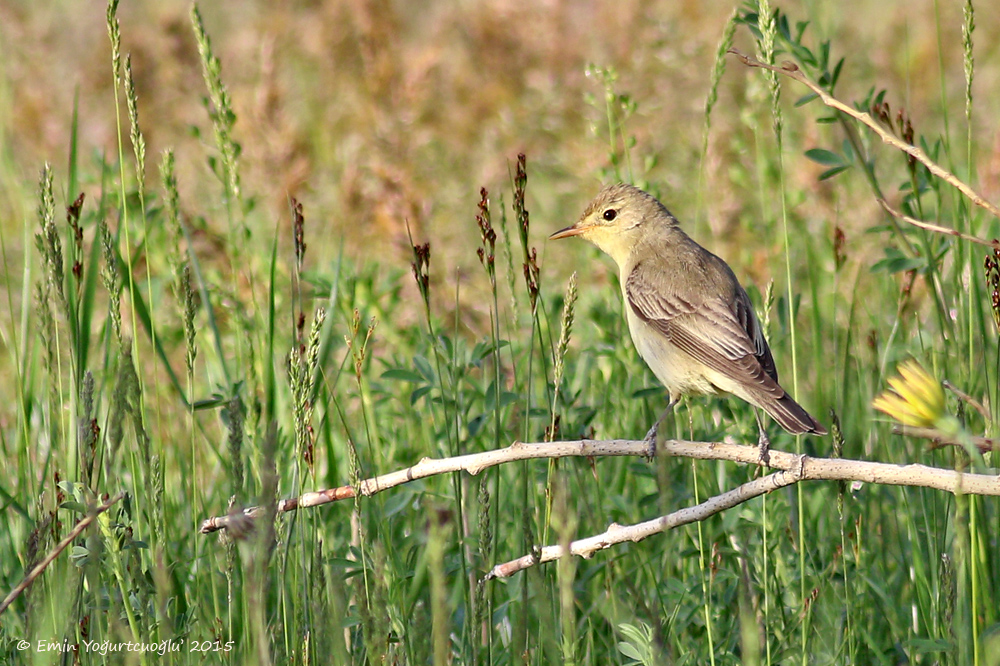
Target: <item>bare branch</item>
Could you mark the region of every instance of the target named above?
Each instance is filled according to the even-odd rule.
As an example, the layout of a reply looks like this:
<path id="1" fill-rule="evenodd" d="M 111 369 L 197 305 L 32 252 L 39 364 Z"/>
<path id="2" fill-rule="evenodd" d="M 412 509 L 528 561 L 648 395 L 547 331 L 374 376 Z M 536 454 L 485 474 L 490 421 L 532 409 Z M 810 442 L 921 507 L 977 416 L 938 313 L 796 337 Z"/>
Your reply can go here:
<path id="1" fill-rule="evenodd" d="M 46 557 L 34 567 L 14 589 L 0 603 L 0 615 L 4 612 L 18 596 L 23 593 L 65 549 L 99 516 L 125 497 L 125 492 L 119 492 L 80 520 L 74 527 Z"/>
<path id="2" fill-rule="evenodd" d="M 792 62 L 786 61 L 780 66 L 775 66 L 764 63 L 736 49 L 730 49 L 729 53 L 733 54 L 744 64 L 753 68 L 762 68 L 782 74 L 804 85 L 816 94 L 824 104 L 857 120 L 871 129 L 886 143 L 908 154 L 924 165 L 931 173 L 947 182 L 956 188 L 972 202 L 986 210 L 995 217 L 1000 218 L 1000 210 L 953 174 L 936 163 L 920 148 L 905 142 L 895 136 L 872 118 L 870 114 L 859 111 L 839 101 L 810 79 Z"/>
<path id="3" fill-rule="evenodd" d="M 517 572 L 538 564 L 561 558 L 568 553 L 588 558 L 598 551 L 626 541 L 635 542 L 689 523 L 700 521 L 768 492 L 805 480 L 830 479 L 861 481 L 884 484 L 929 487 L 956 493 L 1000 495 L 1000 476 L 974 475 L 920 465 L 894 465 L 842 459 L 819 459 L 771 450 L 771 466 L 783 470 L 744 484 L 695 506 L 679 510 L 652 520 L 628 526 L 612 524 L 604 533 L 570 542 L 568 549 L 560 545 L 545 546 L 535 552 L 495 566 L 485 575 L 484 580 L 508 577 Z M 756 448 L 736 445 L 709 444 L 714 453 L 721 447 L 730 447 L 742 459 L 746 449 L 755 457 L 759 455 Z M 733 459 L 727 455 L 713 457 Z"/>
<path id="4" fill-rule="evenodd" d="M 542 458 L 617 456 L 653 456 L 654 452 L 649 442 L 624 440 L 580 440 L 530 444 L 515 442 L 506 448 L 479 453 L 440 459 L 424 458 L 412 467 L 363 480 L 358 485 L 362 496 L 370 496 L 393 487 L 431 476 L 460 471 L 475 475 L 488 468 L 512 461 Z M 336 488 L 307 493 L 297 498 L 284 499 L 278 502 L 277 512 L 281 513 L 343 500 L 355 497 L 355 489 L 349 485 Z M 246 517 L 254 518 L 260 514 L 261 507 L 250 507 L 240 513 L 206 519 L 200 527 L 200 532 L 205 534 L 228 528 L 234 522 L 245 522 Z"/>
<path id="5" fill-rule="evenodd" d="M 927 439 L 933 443 L 932 448 L 939 448 L 945 446 L 963 447 L 963 443 L 958 438 L 949 436 L 936 429 L 897 425 L 893 425 L 893 433 L 916 438 Z M 1000 440 L 985 437 L 975 436 L 970 438 L 972 444 L 983 454 L 996 450 L 1000 450 Z"/>
<path id="6" fill-rule="evenodd" d="M 682 509 L 649 521 L 628 526 L 624 526 L 613 523 L 604 533 L 571 542 L 568 547 L 569 554 L 589 558 L 598 551 L 626 541 L 636 542 L 656 534 L 690 523 L 705 520 L 711 516 L 761 495 L 801 480 L 801 468 L 778 472 L 753 480 L 695 506 Z M 484 580 L 509 577 L 517 572 L 538 564 L 558 559 L 565 555 L 567 549 L 560 545 L 544 546 L 537 552 L 495 566 L 485 575 Z"/>
<path id="7" fill-rule="evenodd" d="M 897 210 L 891 207 L 887 201 L 881 198 L 877 198 L 878 202 L 887 213 L 892 216 L 914 226 L 933 232 L 953 236 L 975 243 L 989 247 L 1000 249 L 1000 240 L 989 240 L 965 234 L 954 229 L 919 220 L 915 218 L 908 216 Z"/>
<path id="8" fill-rule="evenodd" d="M 462 470 L 474 475 L 488 468 L 513 461 L 545 458 L 615 456 L 638 456 L 651 457 L 655 454 L 649 442 L 632 440 L 577 440 L 540 443 L 515 443 L 502 449 L 444 459 L 425 458 L 412 467 L 361 481 L 359 487 L 361 494 L 367 496 L 419 479 Z M 964 473 L 917 464 L 899 465 L 855 460 L 814 458 L 771 450 L 770 468 L 782 470 L 802 469 L 802 480 L 851 480 L 883 484 L 927 487 L 950 492 L 983 495 L 1000 495 L 1000 477 Z M 667 440 L 659 444 L 659 454 L 698 459 L 724 460 L 753 465 L 759 464 L 759 451 L 757 447 L 717 442 L 713 443 L 681 440 Z M 308 493 L 296 498 L 281 500 L 276 508 L 281 513 L 355 497 L 354 487 L 343 487 Z M 239 513 L 206 519 L 199 528 L 202 533 L 211 533 L 237 523 L 243 524 L 260 514 L 261 508 L 251 507 Z"/>
<path id="9" fill-rule="evenodd" d="M 992 419 L 988 411 L 983 404 L 976 400 L 970 395 L 966 393 L 954 385 L 949 380 L 945 379 L 942 383 L 944 387 L 952 392 L 961 400 L 976 410 L 987 423 L 991 423 Z"/>

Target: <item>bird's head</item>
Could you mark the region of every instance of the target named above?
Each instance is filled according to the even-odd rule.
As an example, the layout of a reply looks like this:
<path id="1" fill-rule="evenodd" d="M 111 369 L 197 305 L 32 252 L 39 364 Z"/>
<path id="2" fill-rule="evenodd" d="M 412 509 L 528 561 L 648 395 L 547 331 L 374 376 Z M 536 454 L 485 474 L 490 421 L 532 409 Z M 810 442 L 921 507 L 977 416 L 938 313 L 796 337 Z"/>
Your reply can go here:
<path id="1" fill-rule="evenodd" d="M 624 265 L 630 254 L 646 240 L 670 227 L 676 227 L 677 221 L 655 197 L 631 185 L 616 184 L 604 187 L 590 203 L 579 220 L 573 225 L 551 235 L 550 240 L 579 236 L 592 243 L 610 256 L 620 267 Z"/>

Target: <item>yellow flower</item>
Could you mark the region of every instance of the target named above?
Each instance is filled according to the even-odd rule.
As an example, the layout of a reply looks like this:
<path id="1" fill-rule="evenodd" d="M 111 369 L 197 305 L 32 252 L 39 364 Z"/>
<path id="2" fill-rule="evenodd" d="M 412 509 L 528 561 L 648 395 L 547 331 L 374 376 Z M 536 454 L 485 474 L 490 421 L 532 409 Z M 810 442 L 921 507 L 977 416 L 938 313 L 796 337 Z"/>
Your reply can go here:
<path id="1" fill-rule="evenodd" d="M 907 426 L 918 427 L 935 427 L 944 415 L 945 397 L 940 383 L 936 380 L 913 359 L 899 366 L 900 376 L 890 378 L 888 381 L 892 389 L 884 392 L 873 400 L 872 406 Z"/>

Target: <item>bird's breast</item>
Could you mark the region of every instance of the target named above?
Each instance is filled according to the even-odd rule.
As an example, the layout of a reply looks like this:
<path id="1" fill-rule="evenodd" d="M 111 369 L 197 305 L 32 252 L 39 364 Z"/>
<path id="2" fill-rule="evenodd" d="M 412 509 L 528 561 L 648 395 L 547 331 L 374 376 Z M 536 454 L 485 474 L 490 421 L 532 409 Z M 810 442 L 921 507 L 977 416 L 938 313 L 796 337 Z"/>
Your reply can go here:
<path id="1" fill-rule="evenodd" d="M 626 304 L 626 314 L 631 336 L 637 351 L 659 380 L 669 392 L 672 399 L 685 395 L 714 394 L 721 392 L 707 375 L 712 374 L 704 365 L 673 344 L 671 340 L 658 329 L 638 316 Z"/>

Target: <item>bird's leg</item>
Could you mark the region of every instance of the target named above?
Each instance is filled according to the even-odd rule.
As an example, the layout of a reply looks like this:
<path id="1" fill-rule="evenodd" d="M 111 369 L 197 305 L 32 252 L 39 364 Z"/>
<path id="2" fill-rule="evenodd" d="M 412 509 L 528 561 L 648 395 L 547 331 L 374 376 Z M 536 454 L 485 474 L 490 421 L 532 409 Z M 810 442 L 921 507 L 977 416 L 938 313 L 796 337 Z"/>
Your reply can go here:
<path id="1" fill-rule="evenodd" d="M 770 442 L 766 432 L 765 426 L 759 409 L 755 407 L 753 409 L 757 423 L 759 432 L 758 442 L 759 454 L 759 462 L 763 465 L 769 466 L 770 460 L 769 449 L 770 451 Z"/>
<path id="2" fill-rule="evenodd" d="M 678 400 L 671 398 L 667 406 L 647 433 L 643 441 L 650 443 L 650 450 L 649 457 L 652 458 L 655 456 L 658 429 L 667 416 L 671 413 Z"/>

